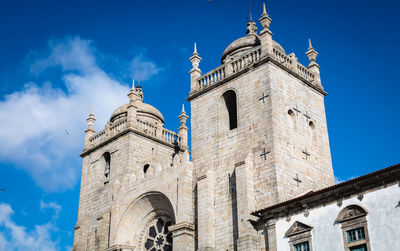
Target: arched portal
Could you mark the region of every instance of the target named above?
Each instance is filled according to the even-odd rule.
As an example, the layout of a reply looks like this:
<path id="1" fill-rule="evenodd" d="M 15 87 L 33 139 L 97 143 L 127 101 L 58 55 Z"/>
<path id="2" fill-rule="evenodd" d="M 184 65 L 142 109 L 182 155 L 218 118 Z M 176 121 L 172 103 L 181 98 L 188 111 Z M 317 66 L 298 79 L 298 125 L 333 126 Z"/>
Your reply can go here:
<path id="1" fill-rule="evenodd" d="M 124 213 L 119 224 L 115 241 L 115 244 L 131 246 L 137 248 L 137 250 L 162 251 L 171 251 L 173 248 L 173 243 L 172 234 L 169 230 L 169 226 L 175 224 L 175 216 L 174 211 L 169 199 L 163 194 L 159 192 L 150 192 L 145 194 L 144 194 L 135 200 Z"/>

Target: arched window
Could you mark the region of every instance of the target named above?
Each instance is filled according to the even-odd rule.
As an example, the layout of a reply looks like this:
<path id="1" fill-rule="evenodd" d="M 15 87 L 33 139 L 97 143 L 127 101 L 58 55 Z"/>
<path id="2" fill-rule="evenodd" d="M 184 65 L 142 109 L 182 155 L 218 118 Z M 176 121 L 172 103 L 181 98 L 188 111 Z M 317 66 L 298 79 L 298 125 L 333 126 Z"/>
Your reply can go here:
<path id="1" fill-rule="evenodd" d="M 146 164 L 147 165 L 144 165 L 143 171 L 145 174 L 148 170 L 150 166 L 150 164 Z"/>
<path id="2" fill-rule="evenodd" d="M 356 205 L 350 205 L 343 209 L 339 214 L 336 221 L 341 224 L 344 243 L 344 247 L 346 251 L 366 251 L 371 250 L 369 243 L 368 229 L 366 217 L 367 211 L 361 207 Z"/>
<path id="3" fill-rule="evenodd" d="M 220 103 L 220 121 L 222 128 L 229 128 L 229 130 L 233 130 L 233 129 L 237 128 L 237 104 L 236 93 L 232 90 L 230 90 L 225 92 L 222 96 Z"/>
<path id="4" fill-rule="evenodd" d="M 103 154 L 104 168 L 104 184 L 108 183 L 110 178 L 110 172 L 111 160 L 111 156 L 109 152 L 107 152 Z"/>

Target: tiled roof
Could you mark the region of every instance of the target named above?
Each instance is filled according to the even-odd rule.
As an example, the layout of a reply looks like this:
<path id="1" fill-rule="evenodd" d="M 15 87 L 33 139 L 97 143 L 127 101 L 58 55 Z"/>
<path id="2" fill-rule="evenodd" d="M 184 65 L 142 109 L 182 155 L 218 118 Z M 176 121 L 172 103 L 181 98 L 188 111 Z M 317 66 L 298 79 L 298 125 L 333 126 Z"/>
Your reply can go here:
<path id="1" fill-rule="evenodd" d="M 357 183 L 365 181 L 370 179 L 376 176 L 387 174 L 393 171 L 396 171 L 400 174 L 400 163 L 374 172 L 373 172 L 353 179 L 333 185 L 319 190 L 310 192 L 305 194 L 283 202 L 252 212 L 251 215 L 256 216 L 260 216 L 262 213 L 285 206 L 298 202 L 305 199 L 311 198 L 315 196 L 320 196 L 339 189 L 353 185 Z M 393 178 L 400 179 L 400 176 L 396 176 L 398 177 L 391 177 Z"/>

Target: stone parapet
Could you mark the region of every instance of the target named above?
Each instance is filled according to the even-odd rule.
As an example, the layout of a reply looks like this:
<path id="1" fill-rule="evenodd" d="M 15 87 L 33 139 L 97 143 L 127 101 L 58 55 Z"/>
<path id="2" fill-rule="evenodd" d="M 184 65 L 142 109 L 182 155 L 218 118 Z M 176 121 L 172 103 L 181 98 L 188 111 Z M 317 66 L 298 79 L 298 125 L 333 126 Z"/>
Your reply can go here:
<path id="1" fill-rule="evenodd" d="M 107 125 L 106 128 L 90 137 L 82 152 L 81 157 L 87 154 L 108 142 L 131 131 L 141 135 L 172 147 L 175 147 L 176 145 L 181 146 L 181 142 L 182 140 L 181 136 L 177 133 L 167 129 L 139 119 L 138 119 L 134 126 L 127 123 L 127 119 L 125 119 L 112 124 Z"/>

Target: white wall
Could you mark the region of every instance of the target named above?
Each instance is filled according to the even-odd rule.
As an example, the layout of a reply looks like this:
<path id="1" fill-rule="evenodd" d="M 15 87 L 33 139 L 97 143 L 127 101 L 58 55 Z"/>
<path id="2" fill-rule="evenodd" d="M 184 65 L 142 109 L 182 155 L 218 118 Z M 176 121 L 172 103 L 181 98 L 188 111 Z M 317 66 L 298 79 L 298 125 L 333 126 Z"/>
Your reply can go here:
<path id="1" fill-rule="evenodd" d="M 282 251 L 290 251 L 289 243 L 289 239 L 285 237 L 285 233 L 296 220 L 313 227 L 312 234 L 312 246 L 314 251 L 325 250 L 336 251 L 344 251 L 344 246 L 342 234 L 341 224 L 335 224 L 335 221 L 340 211 L 346 207 L 353 204 L 361 206 L 368 211 L 367 218 L 371 249 L 376 251 L 385 250 L 395 250 L 394 247 L 400 248 L 400 206 L 398 205 L 400 200 L 400 187 L 396 184 L 383 189 L 365 194 L 361 202 L 355 197 L 343 201 L 343 203 L 340 208 L 336 203 L 310 210 L 307 218 L 302 214 L 292 216 L 290 222 L 287 222 L 285 218 L 279 219 L 276 224 L 277 244 L 277 250 Z"/>

